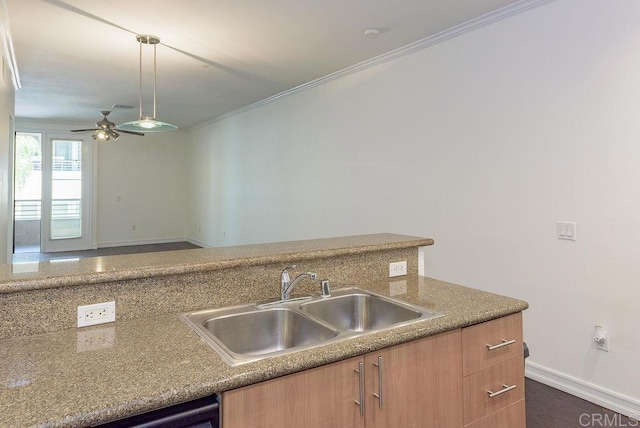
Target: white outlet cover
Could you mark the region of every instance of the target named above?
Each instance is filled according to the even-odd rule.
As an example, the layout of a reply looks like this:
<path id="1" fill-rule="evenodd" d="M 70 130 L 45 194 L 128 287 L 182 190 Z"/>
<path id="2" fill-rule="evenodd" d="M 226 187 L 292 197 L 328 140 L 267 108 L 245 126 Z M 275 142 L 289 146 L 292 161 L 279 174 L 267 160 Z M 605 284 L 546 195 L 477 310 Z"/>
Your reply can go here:
<path id="1" fill-rule="evenodd" d="M 115 321 L 115 300 L 110 302 L 106 302 L 88 305 L 78 306 L 77 309 L 77 327 L 82 327 L 113 322 Z M 105 311 L 105 317 L 90 319 L 88 315 L 93 312 L 99 312 L 101 311 Z"/>
<path id="2" fill-rule="evenodd" d="M 407 275 L 407 261 L 401 261 L 399 262 L 395 262 L 389 263 L 389 278 L 394 277 Z"/>

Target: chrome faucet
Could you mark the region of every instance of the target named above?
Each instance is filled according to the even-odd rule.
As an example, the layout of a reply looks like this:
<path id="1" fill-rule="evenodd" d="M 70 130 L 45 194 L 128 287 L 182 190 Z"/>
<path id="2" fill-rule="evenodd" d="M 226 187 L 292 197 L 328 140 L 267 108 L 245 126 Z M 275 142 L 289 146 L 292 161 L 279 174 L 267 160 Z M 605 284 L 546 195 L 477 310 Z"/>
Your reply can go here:
<path id="1" fill-rule="evenodd" d="M 288 270 L 296 267 L 296 265 L 292 265 L 284 268 L 281 274 L 281 300 L 286 300 L 290 298 L 290 294 L 294 287 L 301 281 L 308 276 L 311 280 L 315 280 L 317 276 L 314 272 L 306 272 L 299 275 L 293 280 L 291 280 Z"/>

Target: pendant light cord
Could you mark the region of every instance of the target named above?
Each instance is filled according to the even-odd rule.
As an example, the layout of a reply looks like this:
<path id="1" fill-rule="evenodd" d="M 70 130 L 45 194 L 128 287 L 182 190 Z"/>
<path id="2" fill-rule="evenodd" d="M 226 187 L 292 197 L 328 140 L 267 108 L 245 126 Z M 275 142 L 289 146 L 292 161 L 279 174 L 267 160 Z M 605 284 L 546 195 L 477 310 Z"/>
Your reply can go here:
<path id="1" fill-rule="evenodd" d="M 154 74 L 153 95 L 153 119 L 155 120 L 157 116 L 156 115 L 156 96 L 157 74 L 157 56 L 156 54 L 157 44 L 153 44 L 154 54 Z"/>
<path id="2" fill-rule="evenodd" d="M 139 45 L 140 49 L 139 58 L 139 118 L 141 119 L 143 116 L 142 95 L 142 63 L 143 65 L 142 58 L 142 38 L 139 38 Z"/>

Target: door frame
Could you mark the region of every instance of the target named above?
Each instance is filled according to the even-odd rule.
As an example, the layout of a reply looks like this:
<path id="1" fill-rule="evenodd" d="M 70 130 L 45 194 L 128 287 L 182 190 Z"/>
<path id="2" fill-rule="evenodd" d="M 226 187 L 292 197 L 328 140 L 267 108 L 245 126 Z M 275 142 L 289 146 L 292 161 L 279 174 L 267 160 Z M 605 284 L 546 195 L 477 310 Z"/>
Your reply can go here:
<path id="1" fill-rule="evenodd" d="M 14 170 L 15 146 L 15 116 L 10 111 L 9 116 L 9 131 L 8 136 L 9 142 L 8 171 L 9 176 L 4 176 L 2 180 L 7 180 L 8 200 L 10 204 L 7 208 L 7 224 L 6 255 L 4 263 L 11 264 L 13 260 L 14 242 L 14 213 L 15 199 L 14 180 L 15 174 Z"/>
<path id="2" fill-rule="evenodd" d="M 93 168 L 94 162 L 93 155 L 95 142 L 85 136 L 50 132 L 43 136 L 42 156 L 43 160 L 42 181 L 42 211 L 41 234 L 41 252 L 52 252 L 96 249 L 93 217 Z M 52 187 L 52 148 L 55 140 L 62 141 L 77 141 L 81 143 L 82 176 L 81 225 L 81 236 L 76 238 L 51 239 Z"/>
<path id="3" fill-rule="evenodd" d="M 41 234 L 41 252 L 71 251 L 97 248 L 97 184 L 98 148 L 96 142 L 89 136 L 92 134 L 73 134 L 68 131 L 75 125 L 64 125 L 40 123 L 20 123 L 16 121 L 15 132 L 40 133 L 42 137 L 43 169 L 44 165 L 45 151 L 51 152 L 51 141 L 55 139 L 82 141 L 83 181 L 83 211 L 88 210 L 82 217 L 87 220 L 86 237 L 81 246 L 73 245 L 79 243 L 78 237 L 63 241 L 75 241 L 62 245 L 50 245 L 49 232 L 50 224 L 45 225 L 49 218 L 45 216 L 45 199 L 51 195 L 46 193 L 45 178 L 45 171 L 43 171 Z M 15 202 L 15 196 L 12 194 L 12 207 Z M 13 233 L 11 239 L 11 248 L 13 248 Z M 84 167 L 86 161 L 88 165 L 88 170 Z M 11 174 L 15 173 L 11 167 Z M 51 169 L 50 164 L 47 168 Z M 85 232 L 83 227 L 83 236 Z"/>

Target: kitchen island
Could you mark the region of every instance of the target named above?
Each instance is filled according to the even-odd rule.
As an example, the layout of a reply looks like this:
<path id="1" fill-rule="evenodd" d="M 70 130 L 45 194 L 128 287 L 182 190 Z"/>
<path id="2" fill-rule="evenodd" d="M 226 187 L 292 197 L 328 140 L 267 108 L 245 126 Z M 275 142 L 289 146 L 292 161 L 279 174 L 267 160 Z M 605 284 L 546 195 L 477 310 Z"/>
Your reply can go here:
<path id="1" fill-rule="evenodd" d="M 0 426 L 88 426 L 246 386 L 394 346 L 519 313 L 528 307 L 526 302 L 432 279 L 417 275 L 418 260 L 409 260 L 409 276 L 399 278 L 359 279 L 357 273 L 343 276 L 343 281 L 333 281 L 335 287 L 355 286 L 444 313 L 445 317 L 351 338 L 345 341 L 233 367 L 227 364 L 175 315 L 179 312 L 207 307 L 208 301 L 200 305 L 191 303 L 192 295 L 185 299 L 187 303 L 175 301 L 173 311 L 169 302 L 154 312 L 148 299 L 140 298 L 142 316 L 126 316 L 113 323 L 79 329 L 63 328 L 39 334 L 31 326 L 28 333 L 7 337 L 0 341 Z M 336 264 L 335 257 L 357 258 L 352 262 L 370 263 L 361 254 L 370 254 L 378 262 L 384 251 L 391 251 L 382 259 L 395 261 L 407 251 L 417 259 L 417 247 L 431 244 L 428 240 L 389 235 L 379 245 L 393 247 L 375 250 L 369 245 L 361 245 L 367 250 L 359 253 L 351 246 L 337 257 L 334 249 L 308 249 L 282 258 L 260 255 L 279 267 L 285 259 L 307 264 L 320 274 L 323 264 L 318 257 Z M 261 293 L 243 291 L 230 287 L 231 296 L 219 300 L 222 307 L 230 302 L 245 303 L 262 298 Z M 279 289 L 278 279 L 262 259 L 257 266 L 267 270 L 271 281 L 265 294 L 275 297 Z M 165 278 L 178 297 L 186 291 L 172 276 Z M 118 303 L 118 288 L 126 285 L 105 282 L 102 287 L 116 287 L 115 299 Z M 405 249 L 397 242 L 412 242 Z M 140 293 L 142 284 L 132 284 Z M 219 297 L 227 289 L 216 289 Z M 155 285 L 163 276 L 154 276 Z M 160 299 L 174 297 L 169 292 Z M 30 293 L 42 291 L 37 286 Z M 1 298 L 15 294 L 6 292 Z M 76 284 L 70 288 L 85 286 Z"/>

